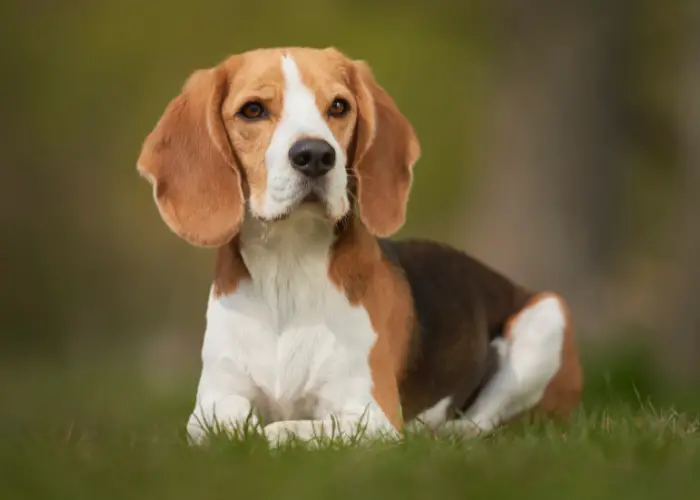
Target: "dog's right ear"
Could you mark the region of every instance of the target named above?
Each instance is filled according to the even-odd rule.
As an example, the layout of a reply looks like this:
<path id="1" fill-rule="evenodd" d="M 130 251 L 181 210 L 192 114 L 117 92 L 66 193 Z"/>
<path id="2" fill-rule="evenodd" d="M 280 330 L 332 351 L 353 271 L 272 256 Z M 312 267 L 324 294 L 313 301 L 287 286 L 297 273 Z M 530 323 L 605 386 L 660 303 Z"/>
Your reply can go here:
<path id="1" fill-rule="evenodd" d="M 145 141 L 138 162 L 138 171 L 152 183 L 156 204 L 163 219 L 173 232 L 195 246 L 220 246 L 230 241 L 237 232 L 244 214 L 244 205 L 240 169 L 232 149 L 222 118 L 221 107 L 228 91 L 231 79 L 240 61 L 235 56 L 214 68 L 196 71 L 187 81 L 180 95 L 169 103 L 163 115 Z"/>

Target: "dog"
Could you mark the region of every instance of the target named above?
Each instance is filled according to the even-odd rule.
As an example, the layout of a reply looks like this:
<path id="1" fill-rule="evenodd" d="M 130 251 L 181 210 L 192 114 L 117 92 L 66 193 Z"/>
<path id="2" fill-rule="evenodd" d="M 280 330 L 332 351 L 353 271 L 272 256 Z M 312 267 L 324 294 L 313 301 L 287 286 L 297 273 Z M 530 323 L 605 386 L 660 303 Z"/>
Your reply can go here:
<path id="1" fill-rule="evenodd" d="M 388 239 L 405 223 L 407 203 L 420 146 L 413 127 L 363 61 L 353 60 L 334 48 L 263 48 L 231 56 L 213 68 L 194 71 L 144 141 L 138 161 L 138 172 L 150 182 L 160 216 L 173 232 L 193 246 L 216 248 L 216 264 L 207 307 L 201 371 L 194 408 L 186 427 L 191 443 L 205 442 L 212 422 L 231 433 L 242 424 L 258 425 L 273 445 L 294 438 L 309 442 L 317 435 L 352 434 L 360 425 L 364 438 L 386 436 L 400 438 L 408 426 L 423 425 L 438 433 L 457 435 L 487 433 L 509 421 L 535 413 L 565 418 L 580 404 L 582 375 L 567 303 L 559 294 L 526 289 L 457 249 L 432 241 Z"/>

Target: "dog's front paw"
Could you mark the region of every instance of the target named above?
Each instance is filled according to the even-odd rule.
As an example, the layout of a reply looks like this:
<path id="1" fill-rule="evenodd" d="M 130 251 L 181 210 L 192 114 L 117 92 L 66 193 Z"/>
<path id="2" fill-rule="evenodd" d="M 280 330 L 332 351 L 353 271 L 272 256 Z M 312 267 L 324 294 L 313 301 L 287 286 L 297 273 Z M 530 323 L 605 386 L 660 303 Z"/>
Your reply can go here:
<path id="1" fill-rule="evenodd" d="M 252 435 L 259 434 L 261 428 L 259 420 L 256 416 L 251 414 L 244 418 L 226 420 L 214 418 L 210 421 L 202 419 L 197 416 L 192 416 L 188 422 L 187 427 L 187 436 L 189 444 L 195 446 L 206 445 L 210 438 L 214 436 L 221 436 L 231 440 L 243 440 Z"/>
<path id="2" fill-rule="evenodd" d="M 299 422 L 293 421 L 279 421 L 265 426 L 264 431 L 265 436 L 272 447 L 278 447 L 287 443 L 296 438 L 299 439 L 305 439 L 299 435 Z"/>
<path id="3" fill-rule="evenodd" d="M 328 437 L 328 431 L 324 421 L 299 420 L 297 421 L 282 421 L 269 424 L 264 428 L 264 433 L 268 441 L 272 447 L 277 447 L 294 441 L 301 442 L 308 446 L 315 446 L 321 443 L 323 437 Z"/>

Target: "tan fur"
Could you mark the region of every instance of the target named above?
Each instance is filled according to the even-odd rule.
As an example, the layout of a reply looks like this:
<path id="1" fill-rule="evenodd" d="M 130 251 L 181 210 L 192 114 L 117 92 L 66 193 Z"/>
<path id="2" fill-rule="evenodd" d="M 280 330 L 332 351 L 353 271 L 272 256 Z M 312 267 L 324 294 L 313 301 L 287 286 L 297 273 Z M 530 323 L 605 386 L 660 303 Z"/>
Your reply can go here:
<path id="1" fill-rule="evenodd" d="M 216 246 L 226 243 L 235 233 L 243 217 L 243 196 L 241 189 L 240 169 L 231 150 L 220 109 L 227 92 L 230 75 L 235 72 L 241 60 L 233 57 L 225 64 L 214 69 L 197 71 L 189 78 L 181 94 L 171 101 L 154 129 L 145 140 L 138 162 L 138 171 L 152 183 L 156 202 L 163 219 L 174 232 L 192 244 L 199 246 Z"/>
<path id="2" fill-rule="evenodd" d="M 567 323 L 562 350 L 561 365 L 559 370 L 548 385 L 541 401 L 535 409 L 535 413 L 540 413 L 565 420 L 579 404 L 581 400 L 583 381 L 583 375 L 575 340 L 571 313 L 566 303 L 559 297 L 561 304 L 565 311 Z"/>
<path id="3" fill-rule="evenodd" d="M 353 67 L 353 61 L 331 48 L 321 51 L 297 50 L 290 51 L 299 69 L 303 83 L 314 92 L 318 109 L 323 114 L 327 113 L 334 99 L 342 98 L 348 101 L 350 108 L 346 116 L 338 118 L 327 118 L 328 125 L 338 143 L 346 152 L 350 152 L 358 118 L 358 110 L 355 93 L 351 86 L 351 75 Z"/>
<path id="4" fill-rule="evenodd" d="M 218 248 L 214 273 L 213 292 L 217 297 L 229 295 L 235 292 L 241 280 L 250 278 L 249 272 L 241 255 L 239 247 L 238 236 L 235 236 L 231 242 Z"/>
<path id="5" fill-rule="evenodd" d="M 411 335 L 415 322 L 411 293 L 406 281 L 384 257 L 376 240 L 359 221 L 352 219 L 342 230 L 332 252 L 329 273 L 331 278 L 346 294 L 351 302 L 366 308 L 377 337 L 377 341 L 370 355 L 370 367 L 374 384 L 373 391 L 374 398 L 395 427 L 400 430 L 402 424 L 398 383 L 402 378 L 409 353 Z"/>
<path id="6" fill-rule="evenodd" d="M 378 236 L 390 236 L 404 224 L 409 193 L 412 181 L 412 166 L 420 157 L 420 145 L 411 124 L 398 109 L 389 94 L 376 82 L 368 65 L 361 61 L 355 63 L 353 68 L 352 85 L 355 90 L 359 112 L 356 136 L 357 143 L 355 157 L 354 170 L 358 183 L 358 202 L 360 216 L 372 233 Z"/>

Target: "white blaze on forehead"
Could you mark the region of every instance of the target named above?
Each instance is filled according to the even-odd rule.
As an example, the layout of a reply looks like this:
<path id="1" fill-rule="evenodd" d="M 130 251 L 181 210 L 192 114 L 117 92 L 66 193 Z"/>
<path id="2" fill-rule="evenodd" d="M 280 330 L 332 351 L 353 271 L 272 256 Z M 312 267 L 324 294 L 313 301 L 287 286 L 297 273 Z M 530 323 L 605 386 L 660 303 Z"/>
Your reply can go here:
<path id="1" fill-rule="evenodd" d="M 336 166 L 321 180 L 322 192 L 318 193 L 326 201 L 331 215 L 341 217 L 349 207 L 346 192 L 347 179 L 345 170 L 346 162 L 346 154 L 338 143 L 324 118 L 324 113 L 319 109 L 314 92 L 305 85 L 297 65 L 291 56 L 285 55 L 280 59 L 285 83 L 282 112 L 265 156 L 265 161 L 267 172 L 267 190 L 261 203 L 256 204 L 254 199 L 251 207 L 256 214 L 268 218 L 272 218 L 284 214 L 297 202 L 308 194 L 309 188 L 306 178 L 293 168 L 289 159 L 289 150 L 296 141 L 305 138 L 314 138 L 326 140 L 336 151 Z"/>
<path id="2" fill-rule="evenodd" d="M 302 136 L 309 136 L 324 139 L 338 149 L 339 147 L 318 106 L 314 92 L 303 83 L 301 75 L 295 62 L 291 56 L 282 56 L 282 69 L 285 81 L 285 86 L 282 119 L 276 133 L 288 136 L 292 141 Z"/>

